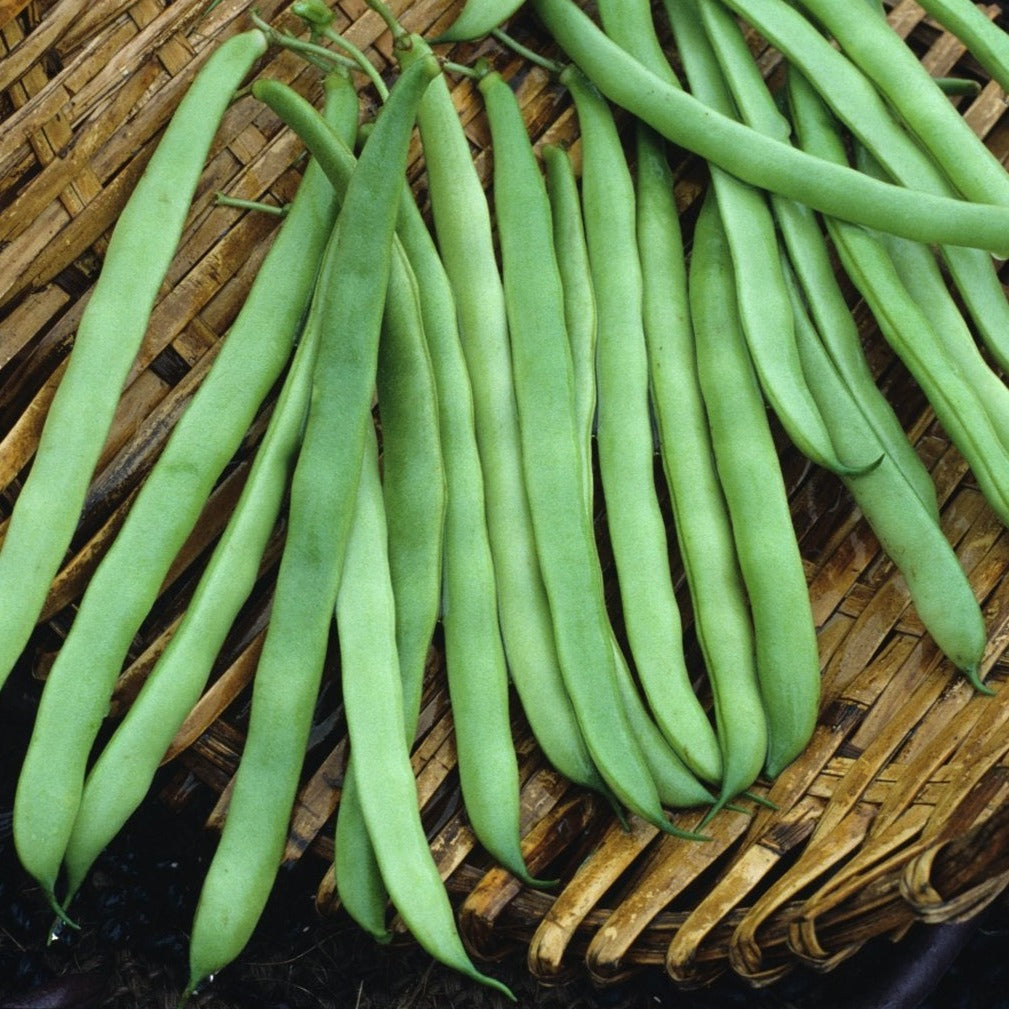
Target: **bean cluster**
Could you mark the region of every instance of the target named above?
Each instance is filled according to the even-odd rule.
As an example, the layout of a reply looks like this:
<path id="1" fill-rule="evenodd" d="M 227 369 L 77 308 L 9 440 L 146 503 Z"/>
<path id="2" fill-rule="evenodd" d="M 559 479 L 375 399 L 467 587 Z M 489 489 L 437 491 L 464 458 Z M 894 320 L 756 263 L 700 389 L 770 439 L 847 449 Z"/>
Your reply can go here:
<path id="1" fill-rule="evenodd" d="M 0 674 L 6 676 L 40 616 L 223 113 L 271 43 L 299 51 L 326 73 L 321 111 L 282 82 L 257 77 L 246 90 L 300 136 L 311 156 L 297 194 L 215 363 L 168 441 L 88 587 L 44 688 L 18 784 L 12 829 L 19 856 L 63 920 L 94 862 L 140 804 L 255 584 L 270 536 L 286 509 L 286 535 L 254 686 L 248 731 L 220 841 L 207 871 L 191 931 L 188 993 L 239 955 L 264 910 L 280 864 L 327 651 L 337 645 L 350 751 L 336 823 L 336 888 L 343 907 L 371 934 L 387 937 L 391 905 L 426 951 L 474 979 L 508 991 L 471 962 L 423 830 L 411 764 L 427 652 L 440 622 L 464 805 L 476 837 L 495 860 L 531 886 L 544 886 L 524 862 L 509 694 L 513 687 L 544 756 L 567 779 L 604 795 L 618 811 L 703 843 L 705 823 L 764 776 L 775 778 L 808 744 L 820 706 L 817 637 L 770 414 L 807 459 L 839 475 L 905 579 L 919 615 L 941 649 L 982 691 L 983 612 L 941 526 L 933 482 L 871 374 L 834 268 L 834 254 L 973 471 L 992 509 L 1009 522 L 1009 392 L 996 369 L 1009 365 L 1009 308 L 991 255 L 1009 251 L 1009 178 L 873 4 L 813 0 L 665 0 L 665 25 L 679 57 L 675 71 L 649 4 L 599 0 L 598 24 L 570 0 L 529 0 L 567 62 L 546 64 L 571 99 L 581 132 L 578 162 L 561 146 L 533 148 L 514 89 L 491 65 L 441 65 L 431 45 L 503 32 L 516 0 L 469 0 L 442 40 L 409 34 L 382 4 L 399 70 L 391 86 L 332 24 L 321 0 L 296 0 L 308 40 L 256 25 L 222 43 L 198 73 L 119 220 L 0 553 Z M 93 753 L 124 657 L 207 499 L 269 393 L 282 387 L 241 495 L 186 611 L 131 708 Z M 966 0 L 923 4 L 960 36 L 994 80 L 1009 80 L 1008 37 Z M 483 101 L 493 149 L 493 199 L 488 199 L 449 89 L 448 73 L 471 74 Z M 705 159 L 711 180 L 689 234 L 676 207 L 671 145 Z M 694 684 L 669 557 L 674 542 L 683 564 L 706 683 Z M 782 53 L 786 72 L 777 94 L 763 81 L 740 25 L 750 24 Z M 607 595 L 594 515 L 604 510 L 623 622 L 619 633 Z M 406 183 L 407 150 L 416 127 L 423 148 L 430 221 Z M 364 73 L 380 95 L 380 112 L 363 125 L 352 73 Z M 655 490 L 657 462 L 672 505 L 670 529 Z"/>

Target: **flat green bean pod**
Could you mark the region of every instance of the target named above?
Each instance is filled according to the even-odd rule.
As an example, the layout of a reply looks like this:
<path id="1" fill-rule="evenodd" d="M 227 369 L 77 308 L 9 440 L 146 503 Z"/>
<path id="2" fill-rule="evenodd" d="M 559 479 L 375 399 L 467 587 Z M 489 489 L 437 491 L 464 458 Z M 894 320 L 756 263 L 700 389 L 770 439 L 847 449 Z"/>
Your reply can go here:
<path id="1" fill-rule="evenodd" d="M 523 0 L 465 0 L 464 5 L 450 26 L 436 38 L 432 39 L 432 43 L 473 41 L 489 35 L 494 29 L 499 28 L 522 6 Z"/>
<path id="2" fill-rule="evenodd" d="M 117 220 L 98 279 L 81 318 L 64 375 L 51 403 L 32 467 L 14 505 L 0 554 L 0 684 L 5 680 L 27 642 L 73 534 L 93 471 L 105 442 L 123 386 L 143 338 L 157 293 L 174 255 L 212 140 L 237 88 L 266 47 L 265 35 L 256 29 L 232 37 L 214 51 L 193 80 Z"/>
<path id="3" fill-rule="evenodd" d="M 256 30 L 232 37 L 214 52 L 192 82 L 116 224 L 100 276 L 82 318 L 64 377 L 52 402 L 33 467 L 15 505 L 0 555 L 0 681 L 23 647 L 75 527 L 94 466 L 103 445 L 128 371 L 145 332 L 152 304 L 172 258 L 215 131 L 239 84 L 265 47 L 265 36 Z M 144 502 L 155 502 L 129 523 L 131 531 L 157 516 L 155 537 L 139 536 L 130 551 L 123 530 L 92 580 L 71 631 L 47 679 L 19 778 L 13 825 L 18 856 L 55 905 L 54 887 L 80 797 L 88 753 L 99 730 L 123 657 L 173 558 L 201 509 L 205 495 L 167 515 L 163 503 L 181 492 L 173 446 Z M 278 305 L 277 328 L 289 323 L 288 341 L 258 397 L 247 405 L 249 421 L 287 357 L 308 292 L 291 289 Z M 205 439 L 207 417 L 197 408 L 184 427 L 200 430 L 195 439 L 184 431 L 175 441 L 192 445 Z M 248 378 L 249 389 L 256 394 L 255 369 L 242 366 L 242 356 L 221 352 Z M 223 448 L 222 469 L 250 422 L 241 418 L 232 448 Z M 200 401 L 212 399 L 218 384 L 213 382 Z M 140 615 L 122 615 L 121 607 L 128 605 Z M 295 305 L 292 320 L 282 314 L 289 304 Z M 225 447 L 233 431 L 227 427 L 221 434 Z M 207 494 L 219 469 L 205 481 Z M 115 557 L 129 556 L 124 570 Z M 227 423 L 213 412 L 213 422 Z"/>
<path id="4" fill-rule="evenodd" d="M 842 478 L 887 555 L 903 574 L 915 610 L 940 649 L 980 690 L 988 690 L 980 681 L 978 672 L 987 637 L 983 614 L 964 570 L 943 531 L 919 499 L 885 450 L 880 464 L 870 472 Z M 803 362 L 828 422 L 834 426 L 838 440 L 872 441 L 875 437 L 862 415 L 859 406 L 836 372 L 796 292 L 797 329 Z"/>
<path id="5" fill-rule="evenodd" d="M 559 44 L 611 101 L 642 119 L 668 139 L 755 186 L 790 197 L 829 215 L 926 242 L 977 247 L 1005 256 L 1009 251 L 1009 209 L 996 204 L 945 198 L 870 179 L 851 168 L 829 162 L 771 138 L 716 112 L 651 72 L 610 39 L 570 0 L 530 0 L 532 8 Z"/>
<path id="6" fill-rule="evenodd" d="M 721 761 L 716 734 L 693 689 L 686 666 L 681 617 L 672 580 L 665 525 L 655 490 L 654 455 L 647 352 L 642 313 L 642 272 L 636 236 L 636 199 L 631 174 L 608 103 L 575 67 L 565 68 L 560 77 L 575 101 L 583 149 L 582 194 L 586 233 L 598 315 L 596 367 L 598 400 L 597 446 L 602 487 L 630 655 L 649 706 L 672 749 L 706 782 L 720 779 Z"/>
<path id="7" fill-rule="evenodd" d="M 768 718 L 760 690 L 757 663 L 756 631 L 746 597 L 742 561 L 736 549 L 729 490 L 724 488 L 716 465 L 716 485 L 709 489 L 708 500 L 722 504 L 709 515 L 692 515 L 691 534 L 699 537 L 707 518 L 711 536 L 698 542 L 717 563 L 702 569 L 695 564 L 688 568 L 688 576 L 709 594 L 694 603 L 724 608 L 725 625 L 707 625 L 713 634 L 704 635 L 705 625 L 699 624 L 701 643 L 706 655 L 719 648 L 719 661 L 708 663 L 718 729 L 723 751 L 723 775 L 719 806 L 746 790 L 758 776 L 768 755 Z M 725 328 L 739 324 L 733 313 L 734 278 L 713 194 L 704 201 L 695 229 L 688 275 L 688 293 L 694 336 L 697 384 L 701 391 L 702 351 L 724 337 Z M 708 433 L 713 459 L 718 459 L 720 434 L 709 426 Z M 711 591 L 720 579 L 723 587 L 720 593 Z"/>
<path id="8" fill-rule="evenodd" d="M 436 59 L 419 59 L 398 78 L 350 179 L 333 240 L 327 248 L 312 308 L 323 327 L 315 368 L 315 382 L 301 447 L 291 481 L 288 530 L 278 571 L 270 620 L 257 668 L 246 740 L 220 840 L 201 889 L 190 942 L 189 995 L 201 980 L 229 963 L 246 943 L 262 911 L 280 864 L 325 659 L 369 428 L 379 339 L 403 175 L 418 103 L 431 80 L 440 72 Z M 396 45 L 414 44 L 409 36 Z"/>

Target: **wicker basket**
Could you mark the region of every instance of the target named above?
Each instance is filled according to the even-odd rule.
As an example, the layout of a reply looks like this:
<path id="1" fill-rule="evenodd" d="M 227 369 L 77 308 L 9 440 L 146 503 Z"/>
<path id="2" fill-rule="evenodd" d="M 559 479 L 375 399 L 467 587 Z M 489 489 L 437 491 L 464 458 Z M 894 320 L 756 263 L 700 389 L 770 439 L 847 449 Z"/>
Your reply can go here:
<path id="1" fill-rule="evenodd" d="M 458 797 L 451 718 L 435 640 L 414 761 L 420 799 L 436 857 L 456 899 L 465 939 L 485 958 L 527 947 L 530 972 L 546 981 L 580 970 L 606 985 L 645 965 L 661 965 L 683 986 L 702 984 L 729 969 L 757 984 L 769 984 L 800 963 L 828 971 L 876 935 L 899 937 L 914 921 L 950 921 L 972 916 L 1000 893 L 1009 879 L 1009 692 L 978 696 L 942 656 L 915 617 L 904 584 L 834 476 L 810 467 L 782 438 L 781 453 L 819 630 L 824 686 L 821 718 L 810 747 L 773 785 L 755 787 L 778 807 L 718 814 L 707 845 L 678 840 L 635 820 L 625 831 L 596 797 L 571 786 L 546 765 L 520 717 L 515 726 L 524 782 L 525 852 L 534 873 L 548 868 L 563 884 L 551 894 L 530 890 L 490 862 L 471 836 Z M 248 23 L 249 0 L 226 0 L 206 11 L 206 0 L 33 0 L 0 0 L 0 457 L 1 515 L 8 514 L 102 256 L 109 229 L 188 81 L 217 41 Z M 291 198 L 303 162 L 299 142 L 253 99 L 241 99 L 227 114 L 90 492 L 75 542 L 18 675 L 43 677 L 84 586 L 172 425 L 206 372 L 273 235 L 275 217 L 215 205 L 214 192 L 278 203 Z M 946 529 L 983 604 L 991 636 L 982 674 L 998 686 L 1009 629 L 1009 540 L 911 379 L 879 338 L 870 315 L 852 295 L 871 363 L 935 480 Z M 208 827 L 220 825 L 242 744 L 249 683 L 263 634 L 283 529 L 278 529 L 257 587 L 221 657 L 211 686 L 175 742 L 161 799 L 183 812 L 198 791 L 217 797 Z M 285 858 L 317 860 L 320 908 L 332 909 L 332 820 L 339 798 L 346 743 L 335 678 L 329 670 Z M 127 706 L 178 620 L 207 552 L 230 511 L 261 429 L 254 428 L 217 489 L 139 637 L 114 699 L 113 720 Z M 464 63 L 487 51 L 516 86 L 534 139 L 577 140 L 570 105 L 545 73 L 487 42 L 457 47 L 451 57 Z M 933 72 L 979 74 L 956 41 L 930 25 L 915 2 L 900 2 L 890 16 Z M 339 3 L 337 27 L 388 67 L 389 39 L 382 22 L 358 0 Z M 990 84 L 962 112 L 1000 158 L 1009 150 L 1003 92 Z M 478 95 L 461 79 L 454 91 L 481 172 L 487 177 L 489 141 Z M 318 100 L 319 75 L 294 56 L 270 52 L 262 68 Z M 408 28 L 433 35 L 456 13 L 455 0 L 419 0 L 402 11 Z M 684 158 L 677 192 L 686 218 L 703 185 L 703 168 Z M 265 19 L 294 29 L 280 0 L 266 0 L 257 7 Z M 532 20 L 519 14 L 511 30 L 543 47 Z M 766 73 L 773 74 L 778 56 L 752 39 Z M 425 184 L 418 148 L 409 173 L 420 195 Z M 679 822 L 691 827 L 700 814 L 682 813 Z"/>

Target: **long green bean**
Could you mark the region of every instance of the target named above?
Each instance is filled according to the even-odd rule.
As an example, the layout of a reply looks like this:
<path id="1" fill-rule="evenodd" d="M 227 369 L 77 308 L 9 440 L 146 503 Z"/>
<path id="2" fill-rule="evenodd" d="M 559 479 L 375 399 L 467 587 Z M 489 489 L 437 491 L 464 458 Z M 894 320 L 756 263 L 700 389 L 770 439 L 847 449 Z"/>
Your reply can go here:
<path id="1" fill-rule="evenodd" d="M 209 149 L 222 117 L 244 77 L 266 46 L 265 35 L 254 29 L 232 37 L 214 51 L 193 80 L 116 222 L 99 277 L 80 321 L 65 372 L 51 404 L 31 470 L 17 498 L 0 551 L 0 682 L 4 681 L 27 642 L 77 524 L 90 479 L 109 430 L 124 383 L 145 332 L 156 296 L 176 249 Z"/>
<path id="2" fill-rule="evenodd" d="M 698 624 L 705 655 L 719 649 L 718 662 L 709 661 L 716 722 L 723 751 L 723 781 L 718 806 L 746 790 L 759 774 L 768 755 L 768 721 L 759 687 L 755 630 L 747 601 L 741 561 L 736 549 L 728 491 L 723 488 L 717 465 L 719 448 L 716 432 L 709 425 L 707 433 L 716 465 L 710 467 L 715 476 L 715 487 L 707 487 L 710 502 L 721 500 L 722 507 L 705 514 L 696 508 L 691 514 L 691 531 L 718 563 L 703 568 L 693 565 L 694 582 L 710 592 L 707 599 L 699 595 L 694 605 L 722 607 L 727 618 L 724 628 L 711 623 Z M 732 308 L 733 279 L 714 196 L 706 197 L 695 229 L 688 275 L 688 296 L 694 335 L 694 352 L 697 388 L 701 390 L 701 349 L 726 338 L 724 328 L 735 324 Z M 699 474 L 711 482 L 707 464 Z M 700 539 L 710 529 L 708 540 Z"/>
<path id="3" fill-rule="evenodd" d="M 133 635 L 153 601 L 174 555 L 192 526 L 214 480 L 238 444 L 253 415 L 288 356 L 310 287 L 309 279 L 298 275 L 272 305 L 260 285 L 243 320 L 235 323 L 236 347 L 222 350 L 213 375 L 196 396 L 142 494 L 112 549 L 94 575 L 43 691 L 15 798 L 14 835 L 19 857 L 55 905 L 56 878 L 77 809 L 89 751 L 105 715 L 114 681 Z M 150 308 L 174 251 L 213 135 L 238 85 L 266 44 L 261 32 L 255 31 L 234 37 L 218 49 L 194 79 L 116 225 L 103 268 L 82 320 L 65 374 L 51 406 L 32 471 L 17 501 L 0 556 L 0 653 L 15 660 L 68 543 L 124 381 L 147 324 Z M 277 323 L 278 344 L 256 354 L 248 342 L 268 322 Z M 222 444 L 200 452 L 201 468 L 189 456 L 220 423 Z M 221 418 L 217 407 L 235 397 L 233 382 L 243 391 L 231 415 Z M 177 496 L 188 503 L 166 514 L 164 502 Z M 6 675 L 7 657 L 0 660 L 0 680 Z"/>
<path id="4" fill-rule="evenodd" d="M 341 678 L 350 747 L 357 770 L 357 793 L 376 857 L 394 903 L 414 937 L 431 955 L 462 973 L 510 996 L 508 987 L 476 970 L 455 929 L 453 910 L 428 844 L 417 803 L 416 783 L 410 762 L 395 621 L 397 609 L 388 554 L 388 535 L 374 430 L 368 435 L 352 525 L 336 605 L 336 620 L 341 652 Z"/>
<path id="5" fill-rule="evenodd" d="M 686 666 L 680 614 L 670 571 L 666 531 L 656 495 L 647 352 L 641 306 L 642 286 L 636 231 L 636 203 L 632 178 L 609 106 L 576 67 L 567 67 L 560 76 L 574 99 L 583 144 L 582 196 L 587 240 L 598 315 L 597 347 L 598 455 L 606 511 L 631 659 L 651 709 L 671 747 L 703 780 L 718 781 L 721 763 L 716 736 L 692 686 Z"/>
<path id="6" fill-rule="evenodd" d="M 1006 208 L 989 202 L 982 204 L 940 197 L 869 179 L 852 168 L 829 162 L 766 136 L 734 120 L 715 112 L 685 92 L 666 83 L 611 41 L 571 0 L 530 0 L 531 6 L 558 43 L 611 101 L 647 122 L 668 139 L 755 186 L 793 198 L 827 214 L 927 242 L 973 246 L 1003 255 L 1009 252 L 1009 215 Z"/>
<path id="7" fill-rule="evenodd" d="M 315 382 L 301 447 L 291 481 L 288 531 L 277 577 L 270 620 L 257 668 L 246 740 L 220 841 L 204 881 L 191 933 L 189 994 L 204 977 L 228 964 L 246 943 L 262 911 L 280 863 L 325 658 L 366 441 L 376 369 L 377 350 L 403 173 L 418 103 L 431 80 L 440 72 L 436 59 L 419 59 L 399 77 L 353 172 L 332 243 L 328 246 L 313 304 L 324 326 L 315 367 Z M 396 45 L 414 44 L 409 36 Z"/>

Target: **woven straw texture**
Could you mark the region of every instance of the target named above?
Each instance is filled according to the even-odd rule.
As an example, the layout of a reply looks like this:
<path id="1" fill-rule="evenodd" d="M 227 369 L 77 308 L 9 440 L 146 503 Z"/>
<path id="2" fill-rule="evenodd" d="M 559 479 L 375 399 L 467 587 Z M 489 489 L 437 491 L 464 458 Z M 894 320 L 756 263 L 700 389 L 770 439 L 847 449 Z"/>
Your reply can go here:
<path id="1" fill-rule="evenodd" d="M 952 921 L 977 913 L 1009 882 L 1009 691 L 1002 688 L 1009 619 L 1009 539 L 913 382 L 882 341 L 868 312 L 851 294 L 871 364 L 935 480 L 946 530 L 983 605 L 991 637 L 982 672 L 997 692 L 978 696 L 937 650 L 912 611 L 906 588 L 836 478 L 809 465 L 781 438 L 781 455 L 817 621 L 823 672 L 823 711 L 810 747 L 773 785 L 754 788 L 777 804 L 719 813 L 705 845 L 663 836 L 637 820 L 625 831 L 596 797 L 570 786 L 545 764 L 519 715 L 515 727 L 524 783 L 525 851 L 531 871 L 560 876 L 557 891 L 533 892 L 493 865 L 476 845 L 459 804 L 449 707 L 435 639 L 413 762 L 433 851 L 458 905 L 462 930 L 477 954 L 489 957 L 526 947 L 530 972 L 547 981 L 581 970 L 605 985 L 645 965 L 661 965 L 682 985 L 702 984 L 727 969 L 765 985 L 802 962 L 827 971 L 876 935 L 899 938 L 914 920 Z M 205 0 L 0 1 L 0 520 L 10 512 L 117 214 L 189 80 L 218 41 L 248 24 L 248 0 L 224 0 L 204 13 Z M 179 414 L 204 376 L 274 234 L 276 217 L 215 205 L 214 193 L 281 204 L 292 197 L 304 159 L 298 140 L 251 98 L 240 99 L 227 114 L 92 486 L 78 533 L 24 661 L 23 675 L 43 676 L 90 575 Z M 241 748 L 250 682 L 268 613 L 273 574 L 284 536 L 278 527 L 257 588 L 225 648 L 210 687 L 172 747 L 167 784 L 156 798 L 185 815 L 196 792 L 218 797 L 207 827 L 220 825 Z M 332 825 L 347 750 L 336 681 L 329 670 L 285 858 L 318 863 L 320 908 L 335 910 L 331 873 Z M 111 718 L 123 712 L 170 635 L 246 474 L 262 424 L 251 430 L 171 573 L 118 684 Z M 578 142 L 568 100 L 543 71 L 489 43 L 454 47 L 450 57 L 463 64 L 486 52 L 515 83 L 533 139 Z M 928 22 L 915 2 L 900 2 L 889 16 L 934 74 L 978 73 L 957 42 Z M 388 33 L 360 0 L 338 3 L 336 27 L 390 71 Z M 1002 159 L 1009 149 L 1004 94 L 991 84 L 961 107 L 973 127 Z M 462 78 L 453 91 L 482 174 L 488 176 L 491 152 L 478 93 Z M 319 74 L 290 53 L 270 52 L 261 69 L 319 100 Z M 409 29 L 435 35 L 460 6 L 448 0 L 423 0 L 395 7 Z M 679 170 L 678 194 L 687 231 L 705 171 L 686 157 Z M 531 17 L 519 14 L 511 25 L 516 37 L 550 52 Z M 279 0 L 264 0 L 257 11 L 279 27 L 298 28 Z M 409 173 L 423 204 L 423 166 L 416 148 Z M 777 56 L 752 39 L 766 74 L 774 74 Z M 701 814 L 686 812 L 677 821 L 693 827 Z"/>

